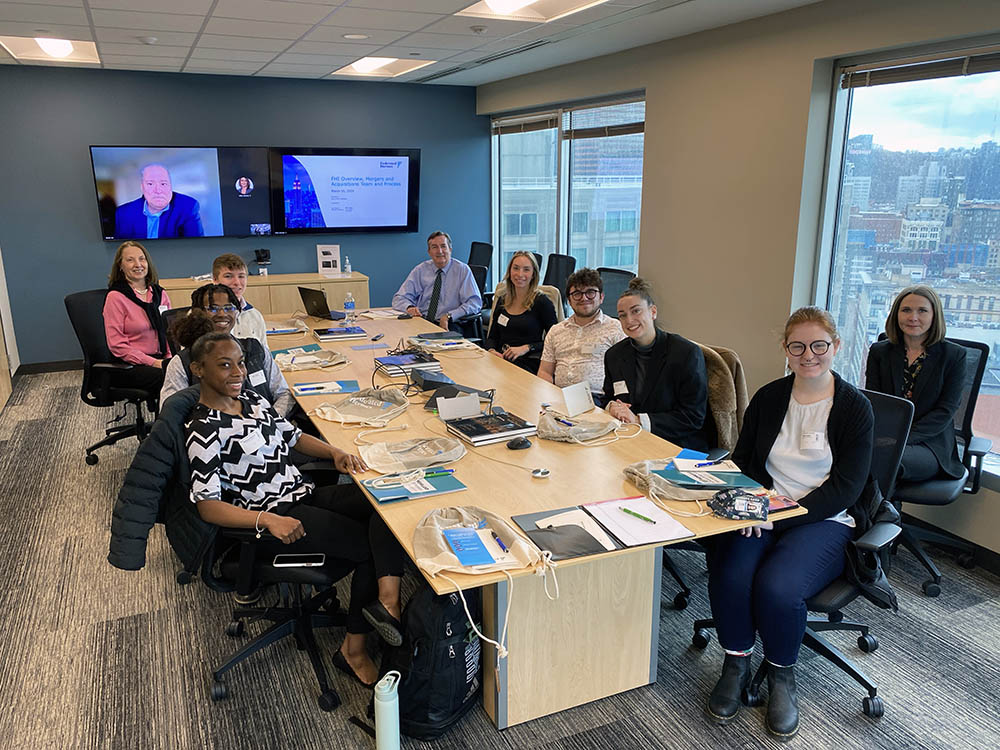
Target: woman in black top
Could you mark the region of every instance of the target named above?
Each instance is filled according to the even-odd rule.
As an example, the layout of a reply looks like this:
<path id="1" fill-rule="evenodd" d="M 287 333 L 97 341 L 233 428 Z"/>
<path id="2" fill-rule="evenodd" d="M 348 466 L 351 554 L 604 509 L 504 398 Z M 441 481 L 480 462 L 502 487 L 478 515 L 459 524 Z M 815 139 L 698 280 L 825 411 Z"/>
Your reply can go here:
<path id="1" fill-rule="evenodd" d="M 512 362 L 534 374 L 538 371 L 544 336 L 556 322 L 556 313 L 552 302 L 545 294 L 538 291 L 539 281 L 539 270 L 532 252 L 518 251 L 512 257 L 498 294 L 498 300 L 493 310 L 485 349 Z"/>
<path id="2" fill-rule="evenodd" d="M 605 369 L 604 396 L 607 412 L 621 422 L 639 424 L 645 429 L 684 448 L 707 451 L 715 447 L 716 433 L 714 421 L 707 408 L 707 374 L 703 355 L 698 345 L 678 335 L 659 330 L 656 325 L 657 310 L 648 284 L 642 278 L 633 278 L 617 302 L 618 316 L 627 338 L 610 347 L 604 357 Z"/>
<path id="3" fill-rule="evenodd" d="M 940 297 L 929 287 L 922 284 L 904 288 L 896 298 L 887 317 L 885 328 L 887 339 L 873 344 L 869 351 L 866 369 L 866 388 L 908 399 L 914 404 L 914 416 L 900 466 L 900 477 L 910 481 L 920 481 L 937 476 L 962 477 L 964 468 L 959 458 L 954 431 L 954 419 L 961 402 L 966 370 L 966 349 L 960 345 L 945 340 L 946 328 Z"/>

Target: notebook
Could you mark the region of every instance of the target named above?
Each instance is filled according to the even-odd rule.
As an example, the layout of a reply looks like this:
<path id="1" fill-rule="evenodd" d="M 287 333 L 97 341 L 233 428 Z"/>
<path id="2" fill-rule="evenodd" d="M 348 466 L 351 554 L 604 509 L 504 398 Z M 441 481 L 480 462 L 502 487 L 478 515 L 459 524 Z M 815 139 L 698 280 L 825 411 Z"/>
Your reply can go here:
<path id="1" fill-rule="evenodd" d="M 371 486 L 379 479 L 383 480 L 393 475 L 388 475 L 375 479 L 363 480 L 362 485 L 379 503 L 383 503 L 424 498 L 466 490 L 466 486 L 452 474 L 443 474 L 436 476 L 425 477 L 406 484 L 392 487 L 382 488 Z M 434 472 L 430 468 L 429 473 Z"/>

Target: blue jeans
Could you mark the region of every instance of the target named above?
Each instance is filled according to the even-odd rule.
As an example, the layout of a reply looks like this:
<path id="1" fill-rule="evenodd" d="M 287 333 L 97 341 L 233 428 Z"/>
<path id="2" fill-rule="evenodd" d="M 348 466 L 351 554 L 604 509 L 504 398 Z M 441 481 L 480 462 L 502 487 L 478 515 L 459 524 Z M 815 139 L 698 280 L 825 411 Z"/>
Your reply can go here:
<path id="1" fill-rule="evenodd" d="M 760 634 L 766 659 L 775 665 L 790 666 L 796 662 L 807 620 L 806 600 L 819 592 L 840 575 L 845 565 L 845 548 L 855 530 L 839 522 L 826 520 L 790 528 L 786 531 L 762 531 L 761 537 L 744 537 L 735 532 L 721 535 L 708 548 L 709 596 L 720 645 L 728 651 L 748 651 L 754 646 L 756 633 Z"/>

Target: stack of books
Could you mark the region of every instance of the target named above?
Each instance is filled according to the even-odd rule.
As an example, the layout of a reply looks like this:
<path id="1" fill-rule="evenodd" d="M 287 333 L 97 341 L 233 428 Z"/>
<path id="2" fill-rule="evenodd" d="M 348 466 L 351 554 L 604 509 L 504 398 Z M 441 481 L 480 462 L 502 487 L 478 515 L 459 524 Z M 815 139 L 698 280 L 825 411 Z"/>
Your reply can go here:
<path id="1" fill-rule="evenodd" d="M 537 435 L 537 426 L 511 413 L 502 414 L 480 415 L 461 419 L 449 420 L 445 422 L 448 431 L 465 441 L 475 446 L 485 445 L 509 440 L 516 437 Z"/>
<path id="2" fill-rule="evenodd" d="M 391 377 L 407 375 L 414 369 L 441 372 L 441 363 L 433 355 L 419 352 L 397 355 L 388 355 L 374 358 L 376 365 L 376 370 L 380 370 Z"/>
<path id="3" fill-rule="evenodd" d="M 366 338 L 367 334 L 361 327 L 355 326 L 348 326 L 346 327 L 336 327 L 316 329 L 313 332 L 314 337 L 323 342 L 331 342 Z"/>

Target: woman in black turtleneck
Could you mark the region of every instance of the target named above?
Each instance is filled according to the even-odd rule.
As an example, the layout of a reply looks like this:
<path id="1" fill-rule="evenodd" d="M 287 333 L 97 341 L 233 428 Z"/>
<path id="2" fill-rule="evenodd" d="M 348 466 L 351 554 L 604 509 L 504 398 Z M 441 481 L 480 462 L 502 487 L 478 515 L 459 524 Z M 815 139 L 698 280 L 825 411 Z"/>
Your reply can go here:
<path id="1" fill-rule="evenodd" d="M 657 312 L 648 284 L 640 278 L 634 278 L 617 302 L 618 317 L 628 338 L 609 348 L 605 355 L 604 397 L 607 403 L 606 411 L 621 422 L 639 424 L 645 429 L 684 448 L 707 451 L 715 447 L 716 435 L 714 423 L 707 407 L 707 379 L 704 358 L 699 346 L 678 335 L 659 330 L 655 324 Z"/>

